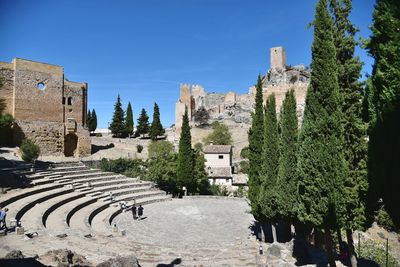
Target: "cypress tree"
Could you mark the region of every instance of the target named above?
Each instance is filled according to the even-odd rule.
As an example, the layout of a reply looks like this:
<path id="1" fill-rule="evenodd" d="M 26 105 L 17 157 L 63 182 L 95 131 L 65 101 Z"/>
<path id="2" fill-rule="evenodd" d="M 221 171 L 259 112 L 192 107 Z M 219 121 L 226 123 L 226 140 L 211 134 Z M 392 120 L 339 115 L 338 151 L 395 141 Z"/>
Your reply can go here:
<path id="1" fill-rule="evenodd" d="M 117 137 L 123 137 L 123 136 L 125 132 L 125 114 L 122 108 L 121 99 L 120 101 L 120 97 L 118 94 L 117 101 L 114 106 L 114 112 L 113 116 L 112 121 L 109 128 L 114 136 Z"/>
<path id="2" fill-rule="evenodd" d="M 271 94 L 267 100 L 264 112 L 265 116 L 264 123 L 264 132 L 262 157 L 261 174 L 261 191 L 259 195 L 259 201 L 260 201 L 263 218 L 275 225 L 277 218 L 277 195 L 279 195 L 279 189 L 276 185 L 278 172 L 279 154 L 279 139 L 277 118 L 276 111 L 276 104 L 275 95 Z M 273 228 L 273 242 L 275 242 L 276 234 Z"/>
<path id="3" fill-rule="evenodd" d="M 128 102 L 128 104 L 126 114 L 126 134 L 130 136 L 133 135 L 134 125 L 133 116 L 132 107 L 130 102 Z"/>
<path id="4" fill-rule="evenodd" d="M 263 144 L 264 122 L 263 102 L 262 81 L 259 74 L 256 86 L 255 106 L 255 110 L 252 116 L 252 124 L 248 134 L 249 144 L 249 174 L 248 172 L 249 179 L 248 183 L 249 187 L 248 193 L 248 197 L 250 201 L 252 215 L 258 220 L 261 219 L 261 215 L 260 206 L 258 202 L 259 196 L 259 191 L 261 186 L 260 171 L 260 166 L 262 166 L 262 150 Z"/>
<path id="5" fill-rule="evenodd" d="M 194 157 L 192 148 L 191 143 L 191 136 L 188 116 L 187 107 L 183 116 L 181 132 L 179 143 L 179 147 L 177 163 L 177 175 L 178 185 L 181 187 L 185 186 L 189 192 L 196 192 L 196 185 L 194 182 Z"/>
<path id="6" fill-rule="evenodd" d="M 162 136 L 165 132 L 160 120 L 160 112 L 157 103 L 154 103 L 153 118 L 153 120 L 150 129 L 150 136 L 152 139 L 153 140 L 157 140 L 158 135 L 159 136 Z"/>
<path id="7" fill-rule="evenodd" d="M 297 200 L 297 186 L 298 182 L 296 173 L 297 163 L 298 135 L 298 119 L 296 111 L 296 101 L 294 91 L 293 89 L 286 93 L 282 106 L 280 117 L 280 127 L 281 131 L 280 138 L 280 153 L 278 175 L 277 188 L 279 189 L 278 200 L 278 216 L 283 219 L 289 224 L 296 220 L 297 216 L 296 210 Z"/>
<path id="8" fill-rule="evenodd" d="M 399 172 L 400 174 L 400 162 L 399 158 L 400 146 L 400 126 L 399 122 L 400 114 L 400 20 L 400 6 L 397 0 L 377 0 L 373 16 L 372 35 L 367 46 L 369 53 L 375 60 L 373 67 L 372 78 L 372 88 L 370 88 L 371 110 L 370 133 L 368 171 L 371 190 L 377 192 L 376 198 L 382 198 L 387 211 L 396 225 L 400 227 L 400 195 L 398 192 L 400 185 Z"/>
<path id="9" fill-rule="evenodd" d="M 86 125 L 90 132 L 90 128 L 91 118 L 92 117 L 90 109 L 89 108 L 87 115 L 86 121 Z"/>
<path id="10" fill-rule="evenodd" d="M 97 116 L 95 111 L 94 108 L 91 114 L 91 119 L 89 125 L 89 129 L 92 133 L 93 132 L 96 130 L 97 126 Z"/>
<path id="11" fill-rule="evenodd" d="M 149 131 L 149 124 L 148 120 L 149 118 L 145 109 L 143 107 L 142 109 L 138 119 L 137 128 L 137 135 L 143 135 L 148 133 Z"/>
<path id="12" fill-rule="evenodd" d="M 366 168 L 367 160 L 367 125 L 363 121 L 363 87 L 359 81 L 362 65 L 361 61 L 354 54 L 357 43 L 354 37 L 358 30 L 349 20 L 349 15 L 352 9 L 352 4 L 351 0 L 331 0 L 331 7 L 334 19 L 334 36 L 337 60 L 339 90 L 342 101 L 343 124 L 344 130 L 344 155 L 349 169 L 349 173 L 345 178 L 345 193 L 344 198 L 346 202 L 346 233 L 351 259 L 352 267 L 357 266 L 357 260 L 354 254 L 354 243 L 352 237 L 353 230 L 363 230 L 366 220 L 366 205 L 368 185 Z"/>
<path id="13" fill-rule="evenodd" d="M 342 119 L 337 72 L 336 54 L 333 33 L 333 21 L 327 7 L 327 0 L 319 0 L 316 9 L 314 24 L 314 38 L 312 48 L 312 75 L 306 98 L 306 104 L 303 123 L 300 136 L 300 145 L 298 157 L 299 191 L 300 204 L 299 219 L 316 227 L 324 230 L 326 237 L 326 246 L 330 266 L 336 266 L 332 241 L 332 231 L 337 229 L 344 215 L 344 205 L 342 201 L 343 181 L 347 171 L 343 150 L 343 134 Z"/>

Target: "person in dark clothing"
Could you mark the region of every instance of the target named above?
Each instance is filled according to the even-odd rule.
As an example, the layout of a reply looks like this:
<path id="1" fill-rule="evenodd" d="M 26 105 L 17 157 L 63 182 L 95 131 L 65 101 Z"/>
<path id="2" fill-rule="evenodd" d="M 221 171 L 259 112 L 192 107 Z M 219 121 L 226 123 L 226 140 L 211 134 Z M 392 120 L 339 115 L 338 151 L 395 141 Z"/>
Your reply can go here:
<path id="1" fill-rule="evenodd" d="M 137 216 L 137 209 L 135 205 L 132 206 L 132 211 L 133 219 L 136 220 Z"/>
<path id="2" fill-rule="evenodd" d="M 143 209 L 142 205 L 139 205 L 138 212 L 138 216 L 139 220 L 143 215 L 143 213 L 144 207 Z"/>

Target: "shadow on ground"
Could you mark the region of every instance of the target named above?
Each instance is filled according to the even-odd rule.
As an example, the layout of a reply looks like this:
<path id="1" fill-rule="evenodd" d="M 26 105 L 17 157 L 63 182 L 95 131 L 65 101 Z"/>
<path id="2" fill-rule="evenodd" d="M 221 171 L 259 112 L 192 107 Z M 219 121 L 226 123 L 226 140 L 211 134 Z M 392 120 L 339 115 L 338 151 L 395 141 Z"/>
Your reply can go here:
<path id="1" fill-rule="evenodd" d="M 174 259 L 171 263 L 167 264 L 157 264 L 156 267 L 173 267 L 177 265 L 181 264 L 182 261 L 181 258 L 178 258 Z"/>
<path id="2" fill-rule="evenodd" d="M 115 145 L 112 143 L 105 145 L 94 145 L 92 144 L 91 148 L 92 154 L 96 153 L 101 150 L 106 150 L 114 147 Z"/>

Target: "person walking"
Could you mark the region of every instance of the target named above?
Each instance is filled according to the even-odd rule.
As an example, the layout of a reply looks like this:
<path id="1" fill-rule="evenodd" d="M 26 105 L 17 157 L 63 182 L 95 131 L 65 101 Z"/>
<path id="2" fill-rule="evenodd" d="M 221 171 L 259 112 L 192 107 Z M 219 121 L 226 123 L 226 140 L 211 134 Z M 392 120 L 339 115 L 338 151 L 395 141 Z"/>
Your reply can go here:
<path id="1" fill-rule="evenodd" d="M 138 217 L 140 220 L 143 215 L 144 208 L 141 206 L 143 205 L 139 205 L 138 212 Z"/>
<path id="2" fill-rule="evenodd" d="M 1 210 L 0 211 L 0 229 L 1 229 L 5 228 L 7 231 L 6 220 L 6 219 L 8 208 L 4 208 L 4 211 L 3 209 Z"/>
<path id="3" fill-rule="evenodd" d="M 135 203 L 132 207 L 132 211 L 133 219 L 136 220 L 137 216 L 136 218 L 137 214 L 137 209 L 135 205 Z"/>

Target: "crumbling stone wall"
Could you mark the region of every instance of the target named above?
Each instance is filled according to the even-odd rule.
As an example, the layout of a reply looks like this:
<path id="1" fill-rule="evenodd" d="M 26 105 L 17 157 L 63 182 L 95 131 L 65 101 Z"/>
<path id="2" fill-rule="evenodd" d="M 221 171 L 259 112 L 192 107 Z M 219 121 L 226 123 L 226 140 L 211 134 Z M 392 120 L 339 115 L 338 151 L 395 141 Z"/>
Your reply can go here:
<path id="1" fill-rule="evenodd" d="M 10 63 L 0 62 L 0 78 L 4 81 L 3 85 L 0 89 L 0 97 L 6 99 L 6 103 L 7 107 L 6 112 L 10 113 L 16 120 L 14 127 L 14 141 L 18 146 L 24 138 L 29 138 L 40 146 L 43 155 L 59 155 L 65 153 L 65 136 L 72 134 L 76 136 L 78 141 L 76 147 L 66 147 L 73 150 L 73 156 L 78 156 L 89 155 L 91 151 L 91 143 L 89 133 L 86 127 L 87 99 L 87 83 L 82 83 L 72 82 L 64 79 L 64 72 L 63 67 L 59 66 L 16 58 Z"/>
<path id="2" fill-rule="evenodd" d="M 190 106 L 194 112 L 203 106 L 208 112 L 212 120 L 228 120 L 237 123 L 239 128 L 243 123 L 248 125 L 251 124 L 251 111 L 253 113 L 256 90 L 254 86 L 250 87 L 248 93 L 239 95 L 234 92 L 228 92 L 227 94 L 213 93 L 208 93 L 199 85 L 191 86 L 186 84 L 181 87 L 181 94 L 176 106 L 176 137 L 179 138 L 181 122 L 185 104 L 191 96 L 192 100 Z M 286 65 L 286 53 L 284 47 L 274 47 L 270 49 L 270 63 L 271 67 L 263 78 L 263 95 L 264 105 L 267 98 L 270 94 L 275 94 L 278 116 L 280 113 L 282 104 L 287 92 L 292 89 L 294 90 L 297 103 L 297 110 L 300 123 L 304 112 L 305 100 L 310 77 L 312 71 L 301 65 L 291 67 Z"/>

